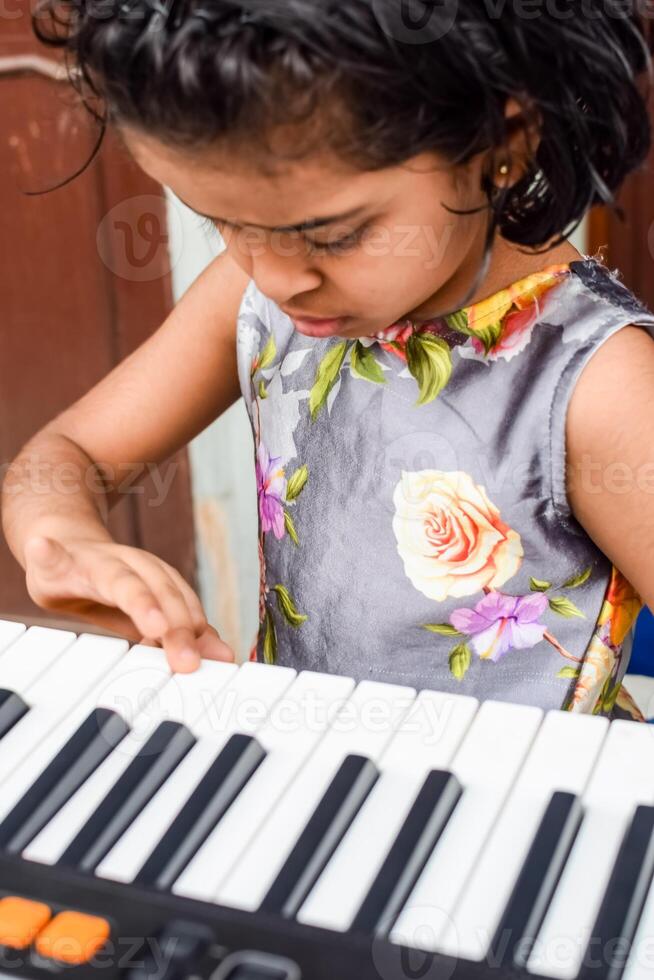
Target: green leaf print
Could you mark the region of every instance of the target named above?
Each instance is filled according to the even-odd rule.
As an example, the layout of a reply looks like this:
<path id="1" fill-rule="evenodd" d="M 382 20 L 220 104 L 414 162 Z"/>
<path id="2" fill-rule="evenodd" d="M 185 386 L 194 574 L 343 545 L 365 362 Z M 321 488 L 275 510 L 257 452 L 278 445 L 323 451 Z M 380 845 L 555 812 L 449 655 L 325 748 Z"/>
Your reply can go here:
<path id="1" fill-rule="evenodd" d="M 264 663 L 274 665 L 277 658 L 277 645 L 276 630 L 273 618 L 270 610 L 266 607 L 265 622 L 265 630 L 263 648 Z"/>
<path id="2" fill-rule="evenodd" d="M 580 668 L 568 665 L 561 668 L 557 674 L 557 677 L 563 679 L 577 679 L 580 675 Z"/>
<path id="3" fill-rule="evenodd" d="M 445 319 L 448 325 L 453 329 L 468 336 L 477 338 L 484 346 L 485 354 L 488 355 L 495 346 L 501 337 L 503 326 L 503 319 L 499 320 L 495 323 L 475 329 L 470 328 L 468 324 L 468 314 L 464 311 L 458 311 L 457 313 L 447 316 Z"/>
<path id="4" fill-rule="evenodd" d="M 470 336 L 474 333 L 468 326 L 468 316 L 464 309 L 453 314 L 446 316 L 445 319 L 448 326 L 457 331 Z"/>
<path id="5" fill-rule="evenodd" d="M 447 623 L 442 624 L 426 624 L 422 627 L 426 630 L 439 635 L 448 636 L 458 636 L 465 635 Z"/>
<path id="6" fill-rule="evenodd" d="M 406 347 L 407 362 L 409 370 L 420 386 L 420 394 L 417 404 L 424 405 L 434 400 L 446 386 L 450 379 L 452 371 L 452 357 L 450 347 L 443 339 L 432 334 L 414 334 L 408 339 Z"/>
<path id="7" fill-rule="evenodd" d="M 343 341 L 330 348 L 317 368 L 315 381 L 310 393 L 309 404 L 312 422 L 316 419 L 320 411 L 325 404 L 329 394 L 337 380 L 349 345 L 349 341 Z"/>
<path id="8" fill-rule="evenodd" d="M 568 580 L 563 584 L 562 588 L 576 588 L 584 584 L 590 577 L 592 573 L 592 566 L 587 568 L 584 572 Z"/>
<path id="9" fill-rule="evenodd" d="M 299 540 L 295 526 L 292 518 L 290 514 L 286 511 L 284 511 L 284 521 L 286 530 L 289 535 L 296 546 L 299 546 Z"/>
<path id="10" fill-rule="evenodd" d="M 267 390 L 265 384 L 262 379 L 259 383 L 258 393 L 261 400 L 265 400 L 268 396 Z"/>
<path id="11" fill-rule="evenodd" d="M 307 483 L 309 475 L 308 467 L 304 465 L 294 471 L 288 480 L 286 494 L 286 501 L 291 502 L 297 499 Z"/>
<path id="12" fill-rule="evenodd" d="M 566 618 L 574 618 L 572 617 L 586 618 L 584 613 L 569 599 L 563 596 L 560 596 L 549 599 L 549 605 L 553 612 Z"/>
<path id="13" fill-rule="evenodd" d="M 612 710 L 614 707 L 616 702 L 622 686 L 622 682 L 616 683 L 607 696 L 604 701 L 604 709 L 608 711 Z"/>
<path id="14" fill-rule="evenodd" d="M 599 714 L 602 712 L 610 712 L 614 707 L 622 686 L 622 681 L 616 683 L 611 688 L 612 679 L 609 675 L 606 679 L 603 685 L 599 696 L 591 714 Z"/>
<path id="15" fill-rule="evenodd" d="M 449 658 L 449 669 L 453 676 L 458 680 L 462 680 L 467 672 L 472 660 L 472 652 L 467 644 L 461 643 L 454 647 L 450 653 Z"/>
<path id="16" fill-rule="evenodd" d="M 483 345 L 485 353 L 487 356 L 496 345 L 501 338 L 502 330 L 502 321 L 498 321 L 497 323 L 479 328 L 472 333 Z"/>
<path id="17" fill-rule="evenodd" d="M 262 353 L 258 366 L 258 370 L 264 370 L 272 364 L 276 356 L 276 346 L 274 336 L 271 335 Z"/>
<path id="18" fill-rule="evenodd" d="M 545 592 L 552 587 L 552 583 L 546 581 L 538 580 L 532 577 L 530 580 L 530 591 Z"/>
<path id="19" fill-rule="evenodd" d="M 384 374 L 373 353 L 371 348 L 367 348 L 358 340 L 352 349 L 351 362 L 352 372 L 359 378 L 378 384 L 385 384 L 386 380 Z"/>
<path id="20" fill-rule="evenodd" d="M 280 611 L 289 625 L 296 628 L 303 624 L 309 617 L 299 613 L 291 596 L 287 589 L 283 585 L 279 584 L 273 587 L 273 589 L 277 596 L 278 604 Z"/>

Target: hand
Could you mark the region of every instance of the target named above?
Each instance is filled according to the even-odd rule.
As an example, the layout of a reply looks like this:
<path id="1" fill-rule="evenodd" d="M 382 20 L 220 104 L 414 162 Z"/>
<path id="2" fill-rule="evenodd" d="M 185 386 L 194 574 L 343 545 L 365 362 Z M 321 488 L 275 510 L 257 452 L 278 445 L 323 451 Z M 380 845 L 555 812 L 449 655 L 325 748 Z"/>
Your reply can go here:
<path id="1" fill-rule="evenodd" d="M 24 551 L 27 589 L 35 603 L 45 609 L 71 615 L 138 642 L 142 639 L 163 646 L 171 669 L 177 672 L 190 672 L 199 667 L 201 658 L 233 662 L 235 654 L 208 623 L 199 598 L 177 570 L 155 556 L 140 549 L 105 541 L 66 539 L 65 544 L 51 537 L 36 536 L 27 540 Z"/>

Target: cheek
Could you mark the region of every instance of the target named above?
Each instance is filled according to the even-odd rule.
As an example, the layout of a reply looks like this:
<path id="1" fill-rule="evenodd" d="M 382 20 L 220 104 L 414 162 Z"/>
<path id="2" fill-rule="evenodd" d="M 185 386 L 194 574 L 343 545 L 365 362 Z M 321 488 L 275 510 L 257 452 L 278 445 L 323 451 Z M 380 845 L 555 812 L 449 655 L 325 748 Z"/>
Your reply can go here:
<path id="1" fill-rule="evenodd" d="M 389 285 L 397 286 L 398 281 L 419 285 L 425 282 L 444 281 L 457 269 L 468 251 L 471 242 L 478 234 L 478 218 L 451 214 L 441 207 L 433 207 L 431 213 L 425 209 L 413 220 L 405 220 L 390 227 L 385 249 L 378 265 L 385 267 L 383 272 L 390 277 Z"/>

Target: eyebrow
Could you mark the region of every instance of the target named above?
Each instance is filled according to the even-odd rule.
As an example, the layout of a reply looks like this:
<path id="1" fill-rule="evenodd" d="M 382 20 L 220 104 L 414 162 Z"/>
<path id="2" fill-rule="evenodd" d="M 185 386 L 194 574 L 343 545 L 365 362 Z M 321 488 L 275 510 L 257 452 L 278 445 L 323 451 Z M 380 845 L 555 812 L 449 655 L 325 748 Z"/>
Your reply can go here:
<path id="1" fill-rule="evenodd" d="M 318 218 L 313 218 L 295 225 L 270 226 L 247 223 L 251 227 L 276 232 L 291 232 L 295 231 L 302 232 L 326 226 L 355 216 L 366 210 L 366 206 L 362 205 L 349 211 L 334 215 Z M 208 215 L 193 208 L 177 195 L 180 201 L 198 216 L 208 220 L 219 222 L 234 227 L 241 227 L 230 221 L 220 217 Z"/>

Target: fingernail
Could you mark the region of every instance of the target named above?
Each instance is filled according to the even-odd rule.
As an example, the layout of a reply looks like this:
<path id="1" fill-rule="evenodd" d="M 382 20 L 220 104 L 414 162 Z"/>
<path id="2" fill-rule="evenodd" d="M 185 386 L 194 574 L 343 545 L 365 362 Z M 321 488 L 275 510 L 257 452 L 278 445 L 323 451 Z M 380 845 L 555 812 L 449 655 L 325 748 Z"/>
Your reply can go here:
<path id="1" fill-rule="evenodd" d="M 190 666 L 199 667 L 201 662 L 201 658 L 197 651 L 193 650 L 190 648 L 185 648 L 180 652 L 179 657 L 182 662 L 185 666 Z"/>

